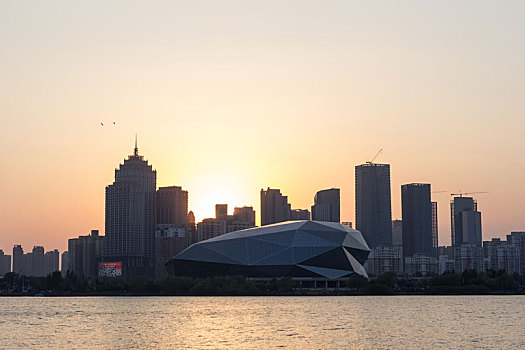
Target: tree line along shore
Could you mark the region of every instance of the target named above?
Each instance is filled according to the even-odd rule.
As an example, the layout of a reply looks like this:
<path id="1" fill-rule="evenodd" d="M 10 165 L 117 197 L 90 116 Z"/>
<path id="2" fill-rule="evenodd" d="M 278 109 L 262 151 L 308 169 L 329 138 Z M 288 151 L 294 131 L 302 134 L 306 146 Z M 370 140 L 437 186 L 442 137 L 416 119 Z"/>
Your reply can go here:
<path id="1" fill-rule="evenodd" d="M 483 274 L 471 269 L 459 274 L 451 272 L 431 277 L 401 278 L 390 272 L 368 279 L 356 274 L 341 282 L 337 288 L 315 288 L 307 287 L 289 278 L 273 279 L 265 281 L 247 279 L 242 276 L 218 276 L 209 278 L 169 277 L 159 280 L 152 280 L 144 278 L 134 278 L 126 280 L 116 277 L 80 278 L 69 272 L 64 276 L 58 271 L 43 277 L 29 277 L 10 272 L 0 279 L 0 296 L 153 296 L 232 296 L 325 295 L 470 295 L 525 294 L 525 276 L 510 275 L 502 271 L 488 271 Z"/>

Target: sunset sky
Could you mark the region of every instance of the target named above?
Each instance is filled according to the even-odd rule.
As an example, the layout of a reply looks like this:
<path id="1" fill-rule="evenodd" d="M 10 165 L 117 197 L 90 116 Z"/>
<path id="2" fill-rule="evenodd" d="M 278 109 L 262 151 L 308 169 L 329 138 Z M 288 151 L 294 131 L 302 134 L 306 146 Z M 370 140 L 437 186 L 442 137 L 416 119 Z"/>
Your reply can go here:
<path id="1" fill-rule="evenodd" d="M 264 1 L 86 1 L 0 1 L 0 164 L 0 249 L 10 254 L 14 244 L 21 244 L 27 252 L 35 245 L 66 250 L 67 240 L 95 229 L 104 230 L 104 187 L 114 181 L 114 169 L 133 151 L 134 135 L 138 132 L 139 150 L 158 172 L 157 186 L 178 185 L 189 191 L 189 203 L 198 220 L 213 216 L 215 203 L 228 203 L 232 212 L 234 206 L 254 205 L 259 223 L 260 188 L 280 188 L 295 208 L 309 208 L 318 189 L 341 187 L 341 220 L 354 222 L 354 168 L 384 148 L 377 161 L 391 164 L 392 218 L 401 218 L 400 185 L 412 182 L 432 183 L 432 191 L 449 191 L 432 195 L 438 201 L 440 245 L 450 244 L 450 192 L 490 191 L 476 196 L 482 213 L 483 239 L 503 237 L 512 230 L 525 230 L 525 1 L 412 1 L 403 3 L 375 1 Z"/>

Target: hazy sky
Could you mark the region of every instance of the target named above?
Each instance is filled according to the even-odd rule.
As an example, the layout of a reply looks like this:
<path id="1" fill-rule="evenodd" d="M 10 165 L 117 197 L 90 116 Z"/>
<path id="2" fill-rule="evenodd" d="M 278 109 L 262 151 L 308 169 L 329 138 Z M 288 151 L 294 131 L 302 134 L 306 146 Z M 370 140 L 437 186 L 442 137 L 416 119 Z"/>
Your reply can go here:
<path id="1" fill-rule="evenodd" d="M 384 151 L 377 161 L 391 164 L 393 218 L 401 218 L 400 185 L 412 182 L 429 182 L 434 191 L 490 191 L 476 196 L 482 215 L 484 239 L 503 236 L 513 230 L 525 230 L 525 157 L 525 1 L 409 1 L 405 2 L 363 1 L 96 1 L 4 1 L 0 1 L 0 113 L 2 134 L 0 138 L 0 248 L 10 253 L 14 244 L 23 244 L 26 251 L 37 245 L 65 250 L 68 238 L 86 234 L 92 229 L 104 230 L 104 187 L 113 182 L 114 170 L 132 150 L 135 131 L 139 136 L 139 149 L 158 172 L 158 186 L 178 185 L 189 191 L 190 208 L 199 220 L 214 215 L 214 203 L 227 203 L 232 206 L 254 205 L 259 222 L 259 190 L 264 187 L 280 188 L 295 208 L 309 208 L 318 189 L 341 187 L 343 221 L 354 221 L 354 166 L 369 159 L 382 147 Z M 439 206 L 440 244 L 450 244 L 449 194 L 439 193 L 433 195 Z"/>

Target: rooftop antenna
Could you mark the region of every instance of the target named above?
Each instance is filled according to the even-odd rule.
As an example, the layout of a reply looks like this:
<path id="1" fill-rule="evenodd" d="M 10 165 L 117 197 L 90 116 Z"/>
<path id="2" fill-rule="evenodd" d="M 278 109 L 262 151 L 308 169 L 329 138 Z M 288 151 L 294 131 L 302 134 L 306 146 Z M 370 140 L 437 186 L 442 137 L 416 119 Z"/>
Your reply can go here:
<path id="1" fill-rule="evenodd" d="M 135 145 L 134 152 L 134 156 L 138 156 L 138 152 L 137 137 L 137 132 L 135 135 Z"/>

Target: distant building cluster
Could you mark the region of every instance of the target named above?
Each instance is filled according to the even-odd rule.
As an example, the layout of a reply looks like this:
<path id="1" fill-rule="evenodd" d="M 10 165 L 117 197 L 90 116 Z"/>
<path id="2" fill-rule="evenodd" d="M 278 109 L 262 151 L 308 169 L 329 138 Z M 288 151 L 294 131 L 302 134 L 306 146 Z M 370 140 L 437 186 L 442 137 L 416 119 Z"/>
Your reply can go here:
<path id="1" fill-rule="evenodd" d="M 21 245 L 15 245 L 13 249 L 13 272 L 19 273 L 28 276 L 44 277 L 51 273 L 59 270 L 59 252 L 56 250 L 45 252 L 43 246 L 34 246 L 31 253 L 24 253 L 23 249 Z"/>
<path id="2" fill-rule="evenodd" d="M 292 208 L 288 198 L 279 188 L 260 189 L 260 222 L 262 226 L 292 221 L 312 221 L 340 223 L 346 227 L 360 231 L 370 249 L 368 260 L 360 258 L 367 275 L 377 276 L 390 271 L 401 276 L 427 276 L 450 271 L 461 272 L 465 270 L 498 270 L 525 275 L 525 232 L 511 232 L 505 241 L 498 239 L 483 242 L 481 213 L 476 200 L 465 194 L 455 194 L 450 203 L 451 247 L 439 246 L 438 231 L 437 202 L 432 201 L 431 184 L 411 183 L 401 185 L 401 219 L 392 220 L 391 199 L 390 164 L 367 163 L 355 166 L 355 222 L 341 221 L 341 207 L 340 188 L 319 190 L 313 197 L 313 205 L 308 209 Z M 196 222 L 194 213 L 188 209 L 188 192 L 177 186 L 157 187 L 157 172 L 139 152 L 136 144 L 133 153 L 116 169 L 114 182 L 105 188 L 105 235 L 99 235 L 99 230 L 92 230 L 90 234 L 69 239 L 68 250 L 62 253 L 61 271 L 73 273 L 82 278 L 101 276 L 120 276 L 127 278 L 142 276 L 159 279 L 168 276 L 166 265 L 175 256 L 194 244 L 221 236 L 225 234 L 256 227 L 256 213 L 252 206 L 235 207 L 231 215 L 226 204 L 215 204 L 215 217 Z M 21 245 L 14 245 L 12 257 L 0 250 L 0 275 L 11 271 L 30 276 L 44 276 L 59 269 L 59 254 L 57 250 L 44 253 L 44 248 L 37 246 L 29 253 L 24 253 Z M 227 247 L 221 247 L 221 251 L 227 256 Z M 202 244 L 203 250 L 212 245 Z M 229 239 L 220 244 L 229 244 Z"/>
<path id="3" fill-rule="evenodd" d="M 216 214 L 215 218 L 208 218 L 197 224 L 197 242 L 212 238 L 231 232 L 255 227 L 255 212 L 252 207 L 235 207 L 233 215 L 228 215 L 228 209 L 227 204 L 216 204 L 215 209 Z"/>
<path id="4" fill-rule="evenodd" d="M 450 201 L 451 217 L 451 247 L 438 247 L 437 202 L 431 201 L 431 185 L 418 183 L 401 185 L 402 219 L 390 221 L 391 204 L 390 199 L 390 180 L 389 165 L 369 163 L 356 167 L 356 229 L 362 232 L 370 246 L 371 252 L 366 266 L 368 274 L 375 276 L 388 272 L 406 276 L 426 276 L 451 272 L 462 272 L 466 270 L 474 270 L 481 272 L 488 270 L 504 270 L 508 273 L 525 274 L 525 251 L 523 243 L 525 232 L 514 232 L 507 236 L 507 241 L 495 240 L 482 242 L 481 213 L 478 209 L 477 200 L 459 193 Z"/>

